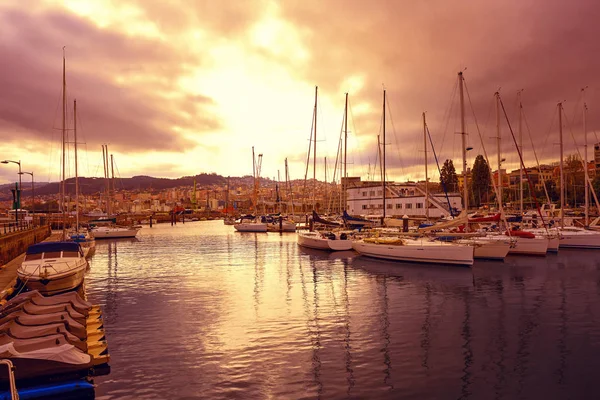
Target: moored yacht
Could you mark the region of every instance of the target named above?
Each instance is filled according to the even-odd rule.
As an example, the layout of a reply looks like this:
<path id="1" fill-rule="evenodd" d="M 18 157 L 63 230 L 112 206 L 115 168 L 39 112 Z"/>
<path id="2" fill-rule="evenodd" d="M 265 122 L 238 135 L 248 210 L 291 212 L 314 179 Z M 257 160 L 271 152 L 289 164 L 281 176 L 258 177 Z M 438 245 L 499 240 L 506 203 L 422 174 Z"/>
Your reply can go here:
<path id="1" fill-rule="evenodd" d="M 33 290 L 37 290 L 43 294 L 54 294 L 74 289 L 78 287 L 83 281 L 85 271 L 88 265 L 80 245 L 75 242 L 43 242 L 29 246 L 26 252 L 25 258 L 21 265 L 16 272 L 18 276 L 28 289 Z"/>

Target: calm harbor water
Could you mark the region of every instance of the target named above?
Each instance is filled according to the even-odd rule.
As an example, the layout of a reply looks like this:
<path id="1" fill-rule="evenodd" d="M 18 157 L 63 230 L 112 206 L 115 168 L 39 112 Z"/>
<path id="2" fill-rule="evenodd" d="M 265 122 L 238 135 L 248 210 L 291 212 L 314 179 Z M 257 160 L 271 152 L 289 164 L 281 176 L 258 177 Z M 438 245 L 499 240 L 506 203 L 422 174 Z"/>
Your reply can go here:
<path id="1" fill-rule="evenodd" d="M 87 298 L 103 307 L 111 361 L 111 375 L 96 378 L 96 399 L 154 399 L 239 398 L 258 399 L 275 398 L 536 399 L 600 398 L 600 387 L 600 252 L 566 251 L 543 258 L 510 257 L 504 262 L 477 262 L 473 268 L 415 265 L 362 258 L 352 252 L 330 253 L 298 248 L 295 235 L 239 233 L 219 220 L 144 228 L 135 240 L 98 241 L 86 280 Z"/>

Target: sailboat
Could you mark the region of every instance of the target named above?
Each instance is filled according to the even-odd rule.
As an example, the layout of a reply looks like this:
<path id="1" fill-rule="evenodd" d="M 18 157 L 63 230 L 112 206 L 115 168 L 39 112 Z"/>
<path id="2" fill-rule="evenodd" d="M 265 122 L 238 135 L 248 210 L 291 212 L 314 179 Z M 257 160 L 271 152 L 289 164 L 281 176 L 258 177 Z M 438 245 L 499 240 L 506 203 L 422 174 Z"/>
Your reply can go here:
<path id="1" fill-rule="evenodd" d="M 253 145 L 252 149 L 253 165 L 253 177 L 254 193 L 253 195 L 254 215 L 250 215 L 242 216 L 239 221 L 234 222 L 234 228 L 240 232 L 267 232 L 267 224 L 261 221 L 261 219 L 257 213 L 258 192 L 260 168 L 262 160 L 262 154 L 259 155 L 257 164 Z"/>
<path id="2" fill-rule="evenodd" d="M 23 263 L 17 270 L 17 275 L 29 290 L 38 290 L 43 294 L 54 294 L 75 289 L 82 284 L 88 263 L 79 244 L 66 241 L 66 214 L 64 206 L 65 192 L 66 131 L 66 61 L 63 52 L 62 123 L 62 164 L 61 173 L 62 177 L 61 198 L 63 220 L 62 225 L 62 241 L 56 242 L 45 242 L 32 245 L 28 247 Z"/>
<path id="3" fill-rule="evenodd" d="M 117 225 L 114 219 L 107 218 L 106 220 L 98 220 L 94 221 L 91 231 L 96 239 L 134 238 L 141 228 L 141 226 L 127 226 Z M 111 181 L 109 178 L 108 150 L 107 145 L 103 145 L 103 158 L 105 177 L 107 184 L 107 192 L 106 196 L 107 202 L 107 217 L 110 217 L 111 205 Z M 113 157 L 111 153 L 110 171 L 112 172 L 113 189 L 114 187 L 114 168 Z"/>
<path id="4" fill-rule="evenodd" d="M 79 209 L 79 197 L 80 191 L 79 187 L 78 166 L 78 155 L 77 151 L 78 147 L 77 136 L 77 103 L 74 99 L 74 151 L 75 173 L 76 222 L 75 231 L 70 233 L 70 239 L 80 244 L 86 258 L 90 257 L 95 251 L 95 239 L 91 233 L 86 229 L 81 230 L 79 218 L 80 214 Z"/>
<path id="5" fill-rule="evenodd" d="M 350 232 L 342 232 L 338 229 L 334 230 L 320 231 L 311 229 L 310 231 L 298 231 L 297 236 L 297 242 L 299 246 L 317 249 L 335 251 L 345 251 L 353 249 Z M 313 185 L 313 196 L 316 196 L 316 155 L 317 113 L 318 87 L 315 87 L 315 102 L 313 116 L 313 127 L 314 137 L 311 138 L 314 140 L 313 155 Z M 319 217 L 315 209 L 315 203 L 313 200 L 313 216 L 311 226 L 314 228 L 317 223 L 326 226 L 339 226 L 339 224 L 333 224 Z M 345 109 L 347 114 L 348 98 L 348 94 L 346 93 Z M 307 169 L 308 167 L 308 158 L 307 160 Z"/>
<path id="6" fill-rule="evenodd" d="M 600 249 L 600 232 L 571 226 L 567 227 L 564 223 L 564 212 L 565 208 L 564 197 L 565 187 L 564 183 L 563 148 L 562 117 L 562 103 L 558 103 L 559 122 L 560 150 L 560 203 L 561 207 L 560 220 L 560 226 L 558 230 L 561 236 L 559 244 L 560 248 L 573 248 L 596 249 Z M 583 122 L 585 139 L 587 146 L 586 118 L 586 105 L 584 101 L 584 118 Z M 584 163 L 584 170 L 587 171 L 587 151 Z M 588 189 L 588 179 L 585 180 L 586 192 Z M 588 214 L 588 204 L 586 201 L 586 217 Z"/>
<path id="7" fill-rule="evenodd" d="M 444 242 L 428 238 L 420 238 L 414 239 L 410 238 L 390 237 L 370 237 L 352 241 L 353 249 L 362 255 L 377 258 L 401 261 L 405 261 L 434 264 L 446 264 L 472 266 L 474 259 L 474 247 L 467 245 Z M 385 128 L 386 92 L 384 88 L 383 95 L 383 119 L 382 123 L 383 131 L 382 181 L 383 191 L 383 220 L 385 220 L 386 203 L 385 148 L 385 136 L 386 132 Z"/>

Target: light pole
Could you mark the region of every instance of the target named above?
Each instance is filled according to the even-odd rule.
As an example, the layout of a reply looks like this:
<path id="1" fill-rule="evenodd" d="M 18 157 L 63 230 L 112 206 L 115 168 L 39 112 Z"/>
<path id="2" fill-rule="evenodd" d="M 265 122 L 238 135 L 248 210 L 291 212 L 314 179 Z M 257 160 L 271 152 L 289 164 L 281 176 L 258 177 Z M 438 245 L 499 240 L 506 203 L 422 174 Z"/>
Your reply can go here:
<path id="1" fill-rule="evenodd" d="M 19 168 L 19 185 L 18 189 L 16 193 L 16 198 L 17 202 L 16 207 L 16 217 L 17 225 L 19 224 L 18 215 L 19 214 L 20 202 L 21 181 L 21 164 L 20 160 L 18 161 L 6 160 L 4 160 L 0 162 L 4 164 L 13 163 L 18 164 Z"/>
<path id="2" fill-rule="evenodd" d="M 34 182 L 34 176 L 33 172 L 20 172 L 19 175 L 26 174 L 31 175 L 32 196 L 32 225 L 35 226 L 35 201 Z"/>

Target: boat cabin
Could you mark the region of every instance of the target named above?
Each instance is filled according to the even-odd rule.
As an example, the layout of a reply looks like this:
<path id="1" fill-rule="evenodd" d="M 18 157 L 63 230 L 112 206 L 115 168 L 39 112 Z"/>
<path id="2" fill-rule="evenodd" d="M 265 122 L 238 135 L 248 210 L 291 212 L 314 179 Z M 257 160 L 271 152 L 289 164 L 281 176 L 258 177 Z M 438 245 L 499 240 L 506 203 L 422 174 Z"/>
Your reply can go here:
<path id="1" fill-rule="evenodd" d="M 43 259 L 72 258 L 83 257 L 83 252 L 80 245 L 75 242 L 44 242 L 32 245 L 27 249 L 24 261 L 29 261 Z"/>

